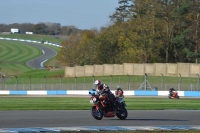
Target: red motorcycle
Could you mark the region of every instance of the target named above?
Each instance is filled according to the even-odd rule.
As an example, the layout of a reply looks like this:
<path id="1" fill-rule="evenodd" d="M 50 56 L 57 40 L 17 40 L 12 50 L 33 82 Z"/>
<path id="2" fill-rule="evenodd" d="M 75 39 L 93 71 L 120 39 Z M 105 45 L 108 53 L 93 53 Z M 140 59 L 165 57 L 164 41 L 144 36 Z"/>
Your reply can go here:
<path id="1" fill-rule="evenodd" d="M 99 96 L 99 95 L 94 92 L 89 92 L 90 96 L 91 95 L 90 99 L 90 103 L 94 105 L 91 108 L 91 114 L 95 119 L 100 120 L 104 117 L 113 117 L 117 116 L 119 119 L 123 120 L 127 118 L 128 114 L 128 113 L 125 107 L 126 107 L 126 104 L 124 100 L 123 102 L 123 97 L 116 98 L 115 101 L 115 107 L 112 106 L 112 105 L 106 97 L 108 96 L 102 97 L 104 98 L 100 97 Z"/>
<path id="2" fill-rule="evenodd" d="M 169 91 L 168 97 L 171 99 L 174 98 L 179 99 L 179 96 L 177 91 L 173 91 L 172 96 Z"/>

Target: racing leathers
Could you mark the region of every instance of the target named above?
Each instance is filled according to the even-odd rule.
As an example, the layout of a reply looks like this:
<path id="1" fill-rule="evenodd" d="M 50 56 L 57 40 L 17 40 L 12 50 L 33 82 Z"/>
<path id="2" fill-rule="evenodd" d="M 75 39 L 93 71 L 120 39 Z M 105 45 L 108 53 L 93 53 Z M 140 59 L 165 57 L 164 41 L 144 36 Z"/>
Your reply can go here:
<path id="1" fill-rule="evenodd" d="M 101 84 L 99 87 L 99 92 L 98 90 L 99 97 L 100 99 L 104 99 L 105 96 L 114 108 L 115 108 L 115 104 L 114 100 L 115 102 L 115 97 L 113 93 L 110 91 L 109 87 L 105 84 Z"/>
<path id="2" fill-rule="evenodd" d="M 170 96 L 173 96 L 173 91 L 175 91 L 175 89 L 173 87 L 169 89 Z"/>

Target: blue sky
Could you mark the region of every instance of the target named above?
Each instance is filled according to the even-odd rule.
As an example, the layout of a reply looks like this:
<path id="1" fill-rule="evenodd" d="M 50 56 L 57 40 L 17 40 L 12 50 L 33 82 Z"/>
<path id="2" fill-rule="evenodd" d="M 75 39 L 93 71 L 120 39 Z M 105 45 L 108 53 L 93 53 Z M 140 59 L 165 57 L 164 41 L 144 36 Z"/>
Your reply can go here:
<path id="1" fill-rule="evenodd" d="M 26 23 L 26 22 L 35 24 L 39 22 L 48 22 L 59 23 L 63 26 L 67 26 L 72 25 L 78 27 L 76 28 L 84 29 L 99 28 L 103 26 L 107 26 L 110 22 L 109 15 L 113 14 L 115 10 L 116 7 L 118 7 L 118 0 L 1 0 L 0 7 L 0 23 L 8 24 L 15 23 Z"/>

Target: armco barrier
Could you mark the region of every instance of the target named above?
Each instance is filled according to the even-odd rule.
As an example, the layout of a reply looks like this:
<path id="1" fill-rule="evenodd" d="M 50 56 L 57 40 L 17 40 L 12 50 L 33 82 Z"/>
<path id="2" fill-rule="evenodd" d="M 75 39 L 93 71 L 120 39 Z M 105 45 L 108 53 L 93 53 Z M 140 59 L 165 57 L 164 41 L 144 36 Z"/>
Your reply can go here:
<path id="1" fill-rule="evenodd" d="M 200 92 L 196 91 L 184 91 L 184 96 L 195 97 L 200 97 Z"/>
<path id="2" fill-rule="evenodd" d="M 143 90 L 145 91 L 134 91 L 134 95 L 137 96 L 158 96 L 158 91 L 147 91 Z"/>
<path id="3" fill-rule="evenodd" d="M 0 93 L 0 95 L 89 95 L 89 92 L 95 92 L 92 90 L 1 90 Z M 143 90 L 139 91 L 124 91 L 124 95 L 127 96 L 166 96 L 168 95 L 168 91 L 148 91 Z M 200 97 L 200 91 L 178 91 L 179 96 L 188 97 Z M 113 93 L 116 91 L 112 91 Z"/>

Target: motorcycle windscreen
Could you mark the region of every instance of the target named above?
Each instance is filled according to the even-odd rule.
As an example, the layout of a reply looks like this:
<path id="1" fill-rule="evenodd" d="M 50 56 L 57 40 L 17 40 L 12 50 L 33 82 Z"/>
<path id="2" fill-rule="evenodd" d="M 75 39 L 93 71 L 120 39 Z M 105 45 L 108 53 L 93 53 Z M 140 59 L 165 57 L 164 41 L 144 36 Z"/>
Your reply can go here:
<path id="1" fill-rule="evenodd" d="M 119 97 L 118 100 L 119 103 L 123 102 L 123 98 L 121 97 Z"/>
<path id="2" fill-rule="evenodd" d="M 97 95 L 97 91 L 94 89 L 90 90 L 89 91 L 89 95 Z"/>

